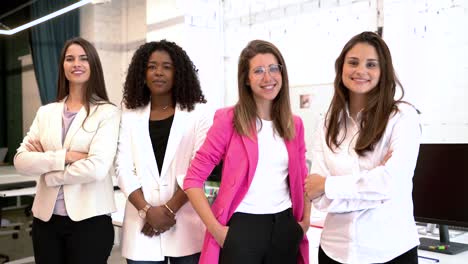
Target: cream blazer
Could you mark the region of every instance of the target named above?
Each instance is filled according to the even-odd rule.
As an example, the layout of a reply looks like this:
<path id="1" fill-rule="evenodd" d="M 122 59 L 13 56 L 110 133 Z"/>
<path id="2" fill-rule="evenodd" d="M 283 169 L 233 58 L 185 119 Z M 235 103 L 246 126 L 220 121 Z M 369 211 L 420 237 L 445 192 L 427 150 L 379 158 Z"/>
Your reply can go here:
<path id="1" fill-rule="evenodd" d="M 181 110 L 177 106 L 171 128 L 161 173 L 158 170 L 149 133 L 150 104 L 148 106 L 132 110 L 123 110 L 116 164 L 116 171 L 119 187 L 127 197 L 134 191 L 141 187 L 146 200 L 152 205 L 156 206 L 164 204 L 174 195 L 178 184 L 181 188 L 188 166 L 196 151 L 201 145 L 212 122 L 212 115 L 205 105 L 197 105 L 195 110 L 189 112 Z M 194 210 L 189 202 L 182 206 L 176 214 L 176 224 L 169 230 L 158 236 L 150 238 L 140 233 L 145 221 L 139 217 L 137 209 L 127 200 L 122 232 L 122 257 L 134 260 L 161 261 L 166 256 L 176 257 L 189 255 L 200 252 L 202 247 L 205 229 L 201 220 Z"/>
<path id="2" fill-rule="evenodd" d="M 84 107 L 78 112 L 69 129 L 62 146 L 62 116 L 64 105 L 63 101 L 40 107 L 32 124 L 29 131 L 20 145 L 14 158 L 14 165 L 19 173 L 38 177 L 37 189 L 32 209 L 34 217 L 47 221 L 51 218 L 60 186 L 63 186 L 64 199 L 68 215 L 73 221 L 78 221 L 92 217 L 111 213 L 116 210 L 112 183 L 113 163 L 116 152 L 120 118 L 120 110 L 112 104 L 90 105 L 90 114 L 82 127 L 83 122 L 86 117 L 86 111 Z M 88 153 L 88 157 L 65 166 L 65 155 L 67 150 Z M 43 147 L 45 152 L 28 152 L 24 144 L 30 140 L 39 140 Z"/>

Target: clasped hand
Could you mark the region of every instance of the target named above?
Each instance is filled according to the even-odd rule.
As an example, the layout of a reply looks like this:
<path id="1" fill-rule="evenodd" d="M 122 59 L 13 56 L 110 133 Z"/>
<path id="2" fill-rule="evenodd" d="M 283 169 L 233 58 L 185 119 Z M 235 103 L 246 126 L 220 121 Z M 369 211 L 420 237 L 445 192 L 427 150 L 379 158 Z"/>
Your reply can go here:
<path id="1" fill-rule="evenodd" d="M 170 212 L 163 206 L 155 206 L 149 208 L 146 215 L 146 222 L 143 227 L 141 231 L 144 235 L 151 237 L 159 235 L 170 229 L 170 228 L 176 224 L 176 220 L 174 215 Z"/>

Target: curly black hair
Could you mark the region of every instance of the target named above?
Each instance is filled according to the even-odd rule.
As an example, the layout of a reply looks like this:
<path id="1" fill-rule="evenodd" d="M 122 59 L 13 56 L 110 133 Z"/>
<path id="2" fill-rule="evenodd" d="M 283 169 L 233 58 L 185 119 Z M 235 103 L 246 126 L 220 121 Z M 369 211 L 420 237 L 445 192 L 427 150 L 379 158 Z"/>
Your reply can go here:
<path id="1" fill-rule="evenodd" d="M 172 60 L 175 71 L 174 78 L 174 83 L 171 90 L 173 105 L 178 104 L 181 109 L 191 111 L 196 103 L 207 103 L 201 88 L 198 76 L 198 71 L 186 52 L 179 46 L 176 43 L 165 40 L 146 43 L 140 46 L 134 54 L 130 63 L 127 74 L 123 90 L 123 102 L 127 109 L 134 109 L 145 106 L 150 102 L 151 93 L 145 82 L 147 66 L 151 54 L 155 51 L 163 51 L 167 52 Z"/>

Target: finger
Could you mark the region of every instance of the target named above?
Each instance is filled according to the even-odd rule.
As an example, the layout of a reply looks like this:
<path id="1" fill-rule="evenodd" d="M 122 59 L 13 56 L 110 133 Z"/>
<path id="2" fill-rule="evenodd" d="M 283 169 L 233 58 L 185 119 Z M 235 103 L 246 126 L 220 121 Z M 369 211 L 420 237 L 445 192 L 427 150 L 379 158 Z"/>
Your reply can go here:
<path id="1" fill-rule="evenodd" d="M 149 236 L 150 232 L 149 232 L 145 229 L 141 231 L 145 236 Z"/>
<path id="2" fill-rule="evenodd" d="M 36 151 L 41 152 L 41 148 L 38 143 L 37 141 L 33 141 L 31 142 L 34 147 L 36 150 Z"/>
<path id="3" fill-rule="evenodd" d="M 147 225 L 144 225 L 141 231 L 143 234 L 148 235 L 152 232 L 152 230 L 150 227 L 149 229 Z"/>
<path id="4" fill-rule="evenodd" d="M 35 140 L 37 141 L 34 141 L 36 148 L 37 149 L 39 150 L 37 151 L 44 152 L 43 148 L 40 142 L 41 141 Z"/>
<path id="5" fill-rule="evenodd" d="M 38 149 L 37 148 L 34 140 L 30 140 L 26 143 L 32 148 L 31 152 L 32 151 L 38 152 L 40 150 Z"/>
<path id="6" fill-rule="evenodd" d="M 36 151 L 33 145 L 28 142 L 27 143 L 26 141 L 25 146 L 27 150 L 27 151 L 32 152 L 36 152 Z"/>

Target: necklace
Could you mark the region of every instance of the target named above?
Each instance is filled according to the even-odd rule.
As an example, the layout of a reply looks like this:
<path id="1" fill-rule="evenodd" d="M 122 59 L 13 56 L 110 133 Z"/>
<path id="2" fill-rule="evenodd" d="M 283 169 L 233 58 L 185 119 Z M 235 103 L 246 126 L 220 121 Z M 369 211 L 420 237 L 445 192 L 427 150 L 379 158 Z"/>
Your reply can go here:
<path id="1" fill-rule="evenodd" d="M 167 106 L 162 107 L 162 110 L 166 110 L 169 106 L 170 105 L 165 105 Z"/>

